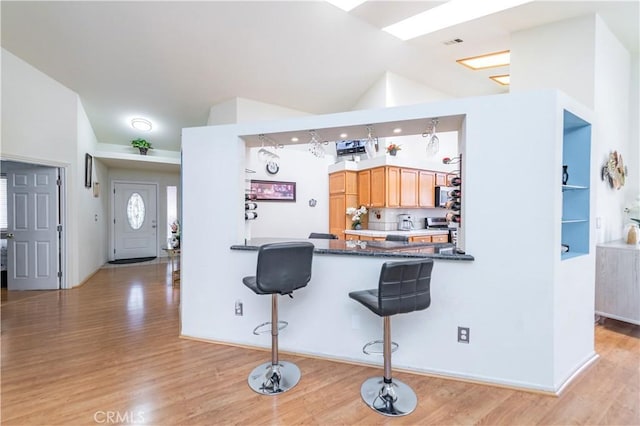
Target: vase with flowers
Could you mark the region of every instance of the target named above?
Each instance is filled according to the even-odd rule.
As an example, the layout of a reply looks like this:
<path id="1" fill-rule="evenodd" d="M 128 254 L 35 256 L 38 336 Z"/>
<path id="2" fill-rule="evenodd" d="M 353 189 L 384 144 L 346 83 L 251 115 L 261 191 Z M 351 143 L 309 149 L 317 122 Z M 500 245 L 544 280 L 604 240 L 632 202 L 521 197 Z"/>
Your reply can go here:
<path id="1" fill-rule="evenodd" d="M 172 248 L 176 249 L 180 248 L 180 224 L 178 220 L 176 219 L 170 224 L 171 234 L 171 238 L 169 238 L 169 243 Z"/>
<path id="2" fill-rule="evenodd" d="M 391 156 L 395 156 L 397 153 L 397 151 L 401 150 L 401 146 L 397 144 L 393 143 L 391 143 L 391 144 L 387 146 L 386 150 Z"/>
<path id="3" fill-rule="evenodd" d="M 360 208 L 350 207 L 346 209 L 346 214 L 351 215 L 352 225 L 352 229 L 356 230 L 361 229 L 362 216 L 368 212 L 365 206 L 358 207 Z"/>

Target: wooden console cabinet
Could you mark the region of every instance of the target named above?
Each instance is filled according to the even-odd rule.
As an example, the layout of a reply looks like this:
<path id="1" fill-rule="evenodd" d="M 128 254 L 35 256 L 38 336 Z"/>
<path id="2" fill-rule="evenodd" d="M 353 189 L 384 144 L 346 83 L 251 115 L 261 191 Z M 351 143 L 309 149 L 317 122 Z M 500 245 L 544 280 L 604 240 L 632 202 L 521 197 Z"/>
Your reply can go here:
<path id="1" fill-rule="evenodd" d="M 640 247 L 636 245 L 630 245 L 621 240 L 613 242 L 596 245 L 595 313 L 601 316 L 640 325 Z"/>

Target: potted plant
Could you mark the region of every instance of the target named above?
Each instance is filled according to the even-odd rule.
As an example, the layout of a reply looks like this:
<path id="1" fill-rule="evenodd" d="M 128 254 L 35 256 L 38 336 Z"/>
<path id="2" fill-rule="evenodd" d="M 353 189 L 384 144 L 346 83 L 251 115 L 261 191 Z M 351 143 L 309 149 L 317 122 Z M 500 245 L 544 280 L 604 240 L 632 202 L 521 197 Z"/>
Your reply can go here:
<path id="1" fill-rule="evenodd" d="M 391 156 L 395 156 L 397 152 L 397 151 L 401 149 L 400 145 L 393 143 L 391 143 L 391 144 L 387 146 L 387 154 L 388 152 Z"/>
<path id="2" fill-rule="evenodd" d="M 139 138 L 138 139 L 132 140 L 131 143 L 132 147 L 140 149 L 139 150 L 141 155 L 146 155 L 148 150 L 148 149 L 152 149 L 151 143 L 143 139 Z"/>

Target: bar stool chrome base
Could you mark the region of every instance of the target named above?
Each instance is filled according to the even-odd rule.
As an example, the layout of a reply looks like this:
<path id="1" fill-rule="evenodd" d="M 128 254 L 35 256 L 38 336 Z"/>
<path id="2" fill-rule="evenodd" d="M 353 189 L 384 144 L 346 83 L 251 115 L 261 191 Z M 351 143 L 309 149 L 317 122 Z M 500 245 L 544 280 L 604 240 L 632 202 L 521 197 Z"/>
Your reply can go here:
<path id="1" fill-rule="evenodd" d="M 248 377 L 248 383 L 252 390 L 263 395 L 274 395 L 288 391 L 292 388 L 299 382 L 301 375 L 299 368 L 293 363 L 285 361 L 280 361 L 277 365 L 273 365 L 272 362 L 263 363 L 254 369 Z"/>
<path id="2" fill-rule="evenodd" d="M 410 386 L 397 379 L 393 379 L 392 383 L 385 383 L 383 376 L 368 378 L 361 386 L 361 396 L 364 402 L 371 408 L 381 414 L 386 416 L 397 417 L 407 415 L 414 411 L 417 405 L 417 396 Z"/>

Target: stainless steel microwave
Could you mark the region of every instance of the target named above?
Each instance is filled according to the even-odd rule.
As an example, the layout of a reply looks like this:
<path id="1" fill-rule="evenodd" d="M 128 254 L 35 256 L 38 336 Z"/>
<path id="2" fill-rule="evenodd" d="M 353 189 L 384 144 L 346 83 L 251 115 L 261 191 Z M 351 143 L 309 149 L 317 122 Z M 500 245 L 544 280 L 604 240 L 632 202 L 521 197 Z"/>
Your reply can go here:
<path id="1" fill-rule="evenodd" d="M 435 206 L 438 207 L 445 207 L 445 205 L 449 198 L 449 192 L 455 189 L 454 187 L 436 186 L 435 189 Z"/>

